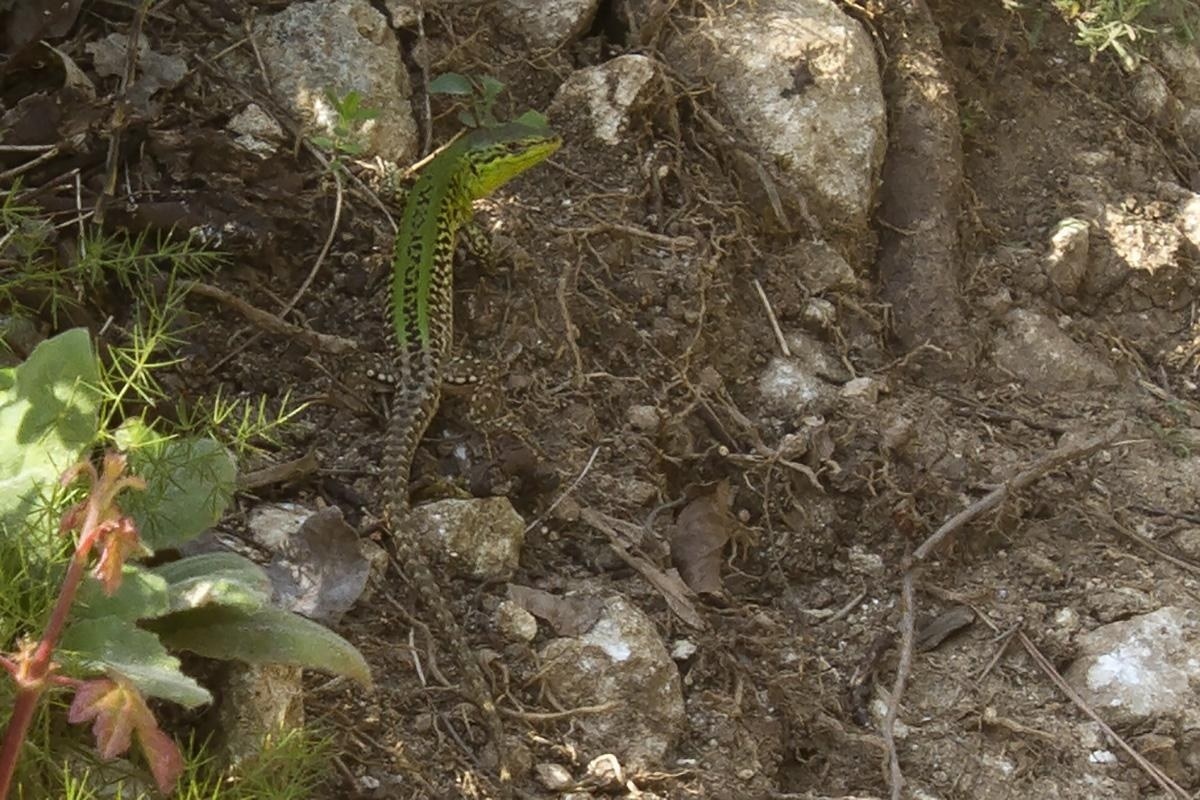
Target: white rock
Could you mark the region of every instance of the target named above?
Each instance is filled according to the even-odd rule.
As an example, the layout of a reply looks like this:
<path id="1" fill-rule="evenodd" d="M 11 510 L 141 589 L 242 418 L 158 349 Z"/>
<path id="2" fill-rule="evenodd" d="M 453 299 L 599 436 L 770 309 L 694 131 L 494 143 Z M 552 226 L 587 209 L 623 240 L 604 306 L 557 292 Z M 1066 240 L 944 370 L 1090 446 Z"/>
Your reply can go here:
<path id="1" fill-rule="evenodd" d="M 536 764 L 535 769 L 539 782 L 546 788 L 552 791 L 560 791 L 570 786 L 575 782 L 570 772 L 561 765 L 549 762 Z"/>
<path id="2" fill-rule="evenodd" d="M 1200 704 L 1193 687 L 1200 684 L 1200 659 L 1196 656 L 1200 643 L 1200 623 L 1194 613 L 1184 608 L 1168 606 L 1150 613 L 1103 626 L 1076 638 L 1082 652 L 1064 674 L 1065 678 L 1107 722 L 1117 728 L 1154 727 L 1162 720 L 1174 720 L 1193 728 L 1200 723 Z"/>
<path id="3" fill-rule="evenodd" d="M 383 4 L 387 12 L 392 28 L 415 27 L 419 21 L 421 12 L 418 0 L 384 0 Z"/>
<path id="4" fill-rule="evenodd" d="M 518 566 L 521 548 L 524 542 L 524 521 L 505 497 L 472 499 L 446 499 L 415 507 L 403 524 L 410 527 L 418 540 L 428 543 L 429 549 L 445 554 L 448 565 L 457 573 L 478 580 L 508 580 Z"/>
<path id="5" fill-rule="evenodd" d="M 376 110 L 377 118 L 362 123 L 356 132 L 365 152 L 396 161 L 408 161 L 417 149 L 417 130 L 409 102 L 410 90 L 407 71 L 401 59 L 399 45 L 384 16 L 365 0 L 327 0 L 295 3 L 276 14 L 256 18 L 255 34 L 262 57 L 271 75 L 274 94 L 292 112 L 329 136 L 338 118 L 326 92 L 340 98 L 355 90 L 362 96 L 362 106 Z"/>
<path id="6" fill-rule="evenodd" d="M 659 765 L 687 727 L 679 673 L 652 621 L 624 597 L 615 597 L 606 601 L 599 620 L 583 636 L 554 639 L 539 652 L 547 688 L 567 707 L 613 703 L 612 711 L 580 716 L 574 722 L 576 735 L 591 753 L 610 753 L 635 772 Z"/>
<path id="7" fill-rule="evenodd" d="M 658 407 L 651 405 L 636 405 L 629 408 L 627 412 L 627 418 L 631 426 L 637 430 L 647 432 L 656 430 L 661 424 L 662 420 Z"/>
<path id="8" fill-rule="evenodd" d="M 1100 223 L 1114 252 L 1126 269 L 1144 272 L 1152 276 L 1161 271 L 1170 271 L 1178 267 L 1178 256 L 1184 236 L 1171 220 L 1159 221 L 1147 219 L 1140 215 L 1128 212 L 1112 203 L 1105 207 Z"/>
<path id="9" fill-rule="evenodd" d="M 853 545 L 848 552 L 848 565 L 853 572 L 864 575 L 878 577 L 882 575 L 886 569 L 883 559 L 879 554 L 870 552 L 860 545 Z"/>
<path id="10" fill-rule="evenodd" d="M 838 386 L 851 380 L 851 375 L 831 348 L 819 339 L 800 332 L 785 335 L 791 357 L 780 356 L 771 359 L 759 380 L 759 389 L 769 409 L 780 414 L 802 413 L 816 401 L 836 396 Z"/>
<path id="11" fill-rule="evenodd" d="M 1178 221 L 1179 227 L 1183 235 L 1193 247 L 1200 249 L 1200 194 L 1192 194 L 1192 196 L 1182 202 L 1179 208 Z"/>
<path id="12" fill-rule="evenodd" d="M 802 318 L 807 327 L 817 330 L 827 330 L 835 326 L 837 321 L 837 310 L 833 303 L 823 298 L 814 297 L 807 300 L 802 311 Z"/>
<path id="13" fill-rule="evenodd" d="M 1038 391 L 1079 391 L 1091 388 L 1115 386 L 1119 380 L 1110 366 L 1079 346 L 1050 319 L 1033 311 L 1017 308 L 1005 316 L 1006 325 L 997 338 L 993 354 L 996 364 L 1014 374 Z"/>
<path id="14" fill-rule="evenodd" d="M 698 650 L 698 646 L 690 640 L 685 639 L 675 640 L 672 646 L 671 653 L 672 659 L 678 661 L 686 660 L 694 655 Z"/>
<path id="15" fill-rule="evenodd" d="M 795 360 L 782 357 L 777 357 L 772 359 L 759 381 L 759 390 L 770 409 L 778 413 L 799 413 L 807 406 L 819 399 L 833 395 L 833 388 Z"/>
<path id="16" fill-rule="evenodd" d="M 839 393 L 841 397 L 848 399 L 861 398 L 872 404 L 876 402 L 880 393 L 883 389 L 883 382 L 877 379 L 869 377 L 860 377 L 851 380 L 843 385 Z"/>
<path id="17" fill-rule="evenodd" d="M 1090 235 L 1089 226 L 1086 221 L 1076 218 L 1066 218 L 1059 222 L 1050 238 L 1049 252 L 1045 261 L 1047 274 L 1052 284 L 1065 295 L 1074 296 L 1078 291 L 1087 273 Z"/>
<path id="18" fill-rule="evenodd" d="M 859 236 L 868 232 L 875 185 L 886 147 L 886 109 L 871 39 L 857 22 L 841 12 L 832 0 L 762 0 L 752 4 L 736 4 L 727 12 L 711 16 L 702 25 L 668 47 L 674 65 L 693 78 L 716 84 L 718 96 L 749 140 L 781 167 L 784 177 L 806 198 L 811 211 L 828 229 Z"/>
<path id="19" fill-rule="evenodd" d="M 535 47 L 556 48 L 575 40 L 590 26 L 599 6 L 599 0 L 502 0 L 497 6 L 497 11 L 515 31 L 522 35 L 529 44 Z"/>
<path id="20" fill-rule="evenodd" d="M 566 111 L 587 109 L 595 137 L 609 145 L 617 145 L 628 126 L 631 114 L 635 108 L 648 102 L 656 93 L 654 89 L 662 83 L 659 66 L 653 59 L 640 55 L 622 55 L 597 66 L 578 70 L 570 75 L 560 87 L 551 106 L 550 114 L 553 118 Z"/>
<path id="21" fill-rule="evenodd" d="M 496 627 L 512 641 L 530 642 L 536 637 L 538 630 L 537 621 L 533 614 L 511 600 L 503 600 L 496 610 Z"/>

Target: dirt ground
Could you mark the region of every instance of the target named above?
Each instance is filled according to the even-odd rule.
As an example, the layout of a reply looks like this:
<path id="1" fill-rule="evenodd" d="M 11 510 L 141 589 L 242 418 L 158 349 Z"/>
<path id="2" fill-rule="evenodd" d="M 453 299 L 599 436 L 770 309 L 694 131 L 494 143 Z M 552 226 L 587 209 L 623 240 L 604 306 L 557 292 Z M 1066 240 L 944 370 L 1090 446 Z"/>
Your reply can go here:
<path id="1" fill-rule="evenodd" d="M 679 663 L 690 729 L 659 772 L 630 776 L 639 789 L 667 798 L 883 797 L 888 794 L 887 752 L 878 728 L 897 667 L 901 575 L 909 553 L 946 519 L 1058 445 L 1126 424 L 1119 443 L 1052 473 L 967 528 L 916 573 L 917 630 L 943 612 L 967 606 L 969 625 L 914 653 L 896 740 L 910 798 L 1151 798 L 1157 789 L 1134 764 L 1089 762 L 1104 738 L 1018 643 L 1019 630 L 1060 670 L 1072 660 L 1074 635 L 1099 624 L 1197 599 L 1195 538 L 1200 459 L 1172 433 L 1200 427 L 1195 270 L 1114 280 L 1066 310 L 1049 302 L 1037 259 L 1057 221 L 1109 202 L 1153 220 L 1159 181 L 1200 189 L 1200 161 L 1128 112 L 1128 82 L 1116 66 L 1071 45 L 1071 31 L 1053 18 L 1035 40 L 999 3 L 933 4 L 958 97 L 964 138 L 963 299 L 974 340 L 961 343 L 974 362 L 950 381 L 922 377 L 893 344 L 870 264 L 856 264 L 860 288 L 821 294 L 837 312 L 833 326 L 812 327 L 799 237 L 768 229 L 729 162 L 723 137 L 696 108 L 721 117 L 707 92 L 665 98 L 615 146 L 601 145 L 569 113 L 551 119 L 566 141 L 553 160 L 511 185 L 478 211 L 511 245 L 496 269 L 463 255 L 457 267 L 457 349 L 504 366 L 505 426 L 491 430 L 466 423 L 459 403 L 444 403 L 415 466 L 415 501 L 444 494 L 447 481 L 479 496 L 506 494 L 533 527 L 513 582 L 554 592 L 622 593 L 653 618 L 668 646 L 687 639 L 697 651 Z M 229 111 L 210 105 L 214 75 L 201 68 L 181 85 L 170 108 L 127 140 L 126 166 L 147 187 L 145 207 L 114 209 L 110 224 L 146 229 L 194 219 L 235 219 L 244 236 L 227 239 L 232 259 L 213 282 L 270 311 L 298 288 L 325 241 L 334 211 L 333 185 L 315 161 L 286 154 L 260 162 L 240 156 L 219 133 Z M 423 683 L 408 649 L 413 614 L 423 614 L 398 575 L 346 618 L 340 630 L 367 655 L 380 688 L 369 696 L 317 675 L 309 678 L 308 718 L 335 733 L 339 768 L 324 797 L 471 797 L 488 767 L 477 762 L 483 731 L 456 692 Z M 257 330 L 224 306 L 197 298 L 177 391 L 294 398 L 308 402 L 272 460 L 317 453 L 317 473 L 240 498 L 240 512 L 264 500 L 336 505 L 368 536 L 381 508 L 382 397 L 360 391 L 368 359 L 331 356 L 288 337 L 264 334 L 230 357 Z M 680 502 L 710 491 L 725 480 L 747 545 L 723 568 L 724 591 L 701 602 L 706 628 L 687 627 L 652 586 L 610 553 L 607 536 L 583 519 L 588 508 L 643 529 L 640 552 L 669 569 L 666 542 Z M 326 268 L 300 302 L 294 319 L 310 329 L 355 339 L 367 353 L 382 348 L 388 332 L 375 315 L 390 259 L 390 228 L 364 195 L 349 192 Z M 513 109 L 545 108 L 571 70 L 623 49 L 620 26 L 601 20 L 581 43 L 529 63 L 521 48 L 464 11 L 428 19 L 438 70 L 494 74 L 510 87 Z M 491 649 L 507 707 L 532 713 L 506 720 L 530 763 L 561 762 L 578 775 L 592 754 L 572 748 L 573 718 L 536 719 L 555 709 L 540 692 L 535 646 L 505 642 L 489 620 L 505 589 L 448 580 L 447 594 L 477 649 Z M 1043 310 L 1118 371 L 1120 388 L 1040 391 L 998 368 L 988 356 L 1001 313 L 1010 307 Z M 838 382 L 865 376 L 879 380 L 878 396 L 824 396 L 795 416 L 765 404 L 758 380 L 779 347 L 755 283 L 757 279 L 784 329 L 806 329 L 838 354 Z M 147 32 L 181 52 L 204 52 L 214 44 L 152 17 Z M 1200 764 L 1165 756 L 1158 765 L 1187 789 L 1200 789 Z M 103 149 L 71 156 L 93 193 L 104 166 Z M 32 72 L 2 90 L 6 104 L 44 88 Z M 1157 730 L 1117 731 L 1154 761 Z M 778 448 L 790 433 L 808 445 L 784 467 Z M 1177 557 L 1172 564 L 1117 530 L 1132 531 Z M 454 132 L 454 114 L 442 107 L 433 138 Z M 531 796 L 553 796 L 530 773 L 517 781 Z M 25 176 L 29 187 L 66 169 L 61 164 Z M 454 659 L 434 645 L 442 670 L 454 681 Z"/>

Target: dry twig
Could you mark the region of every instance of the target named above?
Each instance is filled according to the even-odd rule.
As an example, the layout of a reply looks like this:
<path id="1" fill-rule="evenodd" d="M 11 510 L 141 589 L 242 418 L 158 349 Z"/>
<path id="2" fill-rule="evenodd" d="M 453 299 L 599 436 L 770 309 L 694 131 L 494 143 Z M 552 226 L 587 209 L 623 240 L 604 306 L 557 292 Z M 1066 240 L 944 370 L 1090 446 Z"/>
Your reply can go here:
<path id="1" fill-rule="evenodd" d="M 895 722 L 911 668 L 915 628 L 915 606 L 913 573 L 910 568 L 903 576 L 901 593 L 903 602 L 901 625 L 900 655 L 887 712 L 883 721 L 881 733 L 886 746 L 888 759 L 888 778 L 891 800 L 901 800 L 904 782 L 894 737 Z"/>
<path id="2" fill-rule="evenodd" d="M 353 351 L 358 345 L 352 340 L 337 336 L 318 333 L 288 322 L 280 317 L 260 309 L 248 303 L 237 296 L 221 288 L 197 281 L 191 281 L 186 284 L 186 289 L 190 292 L 216 300 L 232 308 L 247 319 L 267 331 L 293 337 L 312 347 L 335 354 L 341 354 Z"/>
<path id="3" fill-rule="evenodd" d="M 997 507 L 1012 493 L 1025 489 L 1047 473 L 1068 463 L 1084 458 L 1114 442 L 1120 432 L 1120 426 L 1115 426 L 1104 433 L 1079 443 L 1055 450 L 1044 455 L 1027 468 L 948 520 L 922 543 L 913 554 L 915 560 L 924 560 L 950 535 L 985 513 Z"/>

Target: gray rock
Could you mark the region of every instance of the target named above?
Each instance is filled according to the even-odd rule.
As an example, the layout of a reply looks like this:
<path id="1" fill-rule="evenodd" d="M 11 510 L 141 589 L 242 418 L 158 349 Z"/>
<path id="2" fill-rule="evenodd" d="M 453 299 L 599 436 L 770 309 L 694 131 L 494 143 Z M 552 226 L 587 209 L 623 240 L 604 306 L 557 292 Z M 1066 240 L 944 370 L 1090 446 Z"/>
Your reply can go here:
<path id="1" fill-rule="evenodd" d="M 741 4 L 708 19 L 705 25 L 668 45 L 672 64 L 693 78 L 716 85 L 718 98 L 741 127 L 742 134 L 780 166 L 784 177 L 806 199 L 809 209 L 825 228 L 851 236 L 867 234 L 872 200 L 886 145 L 886 112 L 874 51 L 870 39 L 858 23 L 841 12 L 832 0 L 765 0 L 751 4 Z"/>
<path id="2" fill-rule="evenodd" d="M 1025 309 L 1015 309 L 1005 316 L 1005 327 L 998 335 L 993 354 L 995 363 L 1023 380 L 1033 389 L 1044 392 L 1063 391 L 1078 391 L 1091 388 L 1115 386 L 1118 382 L 1117 375 L 1109 365 L 1082 348 L 1045 316 Z"/>
<path id="3" fill-rule="evenodd" d="M 1159 720 L 1171 720 L 1192 729 L 1200 725 L 1200 703 L 1195 690 L 1200 683 L 1200 661 L 1195 655 L 1200 644 L 1200 623 L 1192 611 L 1168 606 L 1151 613 L 1106 625 L 1078 637 L 1081 654 L 1063 675 L 1076 690 L 1113 727 L 1154 727 Z"/>
<path id="4" fill-rule="evenodd" d="M 824 241 L 802 241 L 792 245 L 787 253 L 788 265 L 797 271 L 799 279 L 810 292 L 818 293 L 848 291 L 858 291 L 862 284 L 847 261 Z"/>
<path id="5" fill-rule="evenodd" d="M 276 151 L 285 138 L 285 133 L 278 123 L 257 104 L 250 103 L 243 110 L 233 117 L 227 125 L 227 129 L 236 135 L 235 142 L 242 148 L 265 158 Z"/>
<path id="6" fill-rule="evenodd" d="M 473 499 L 448 499 L 417 506 L 403 524 L 411 528 L 411 532 L 430 549 L 443 553 L 451 570 L 462 576 L 480 580 L 508 580 L 517 568 L 524 539 L 525 522 L 505 497 Z"/>
<path id="7" fill-rule="evenodd" d="M 1162 71 L 1176 99 L 1171 113 L 1177 132 L 1193 150 L 1200 149 L 1200 49 L 1195 42 L 1180 42 L 1171 37 L 1155 37 L 1160 52 L 1156 64 Z"/>
<path id="8" fill-rule="evenodd" d="M 560 87 L 550 108 L 551 118 L 568 110 L 587 109 L 595 137 L 611 146 L 617 144 L 628 126 L 632 111 L 652 100 L 656 88 L 661 87 L 661 69 L 653 59 L 640 55 L 622 55 L 594 67 L 578 70 L 570 75 Z"/>
<path id="9" fill-rule="evenodd" d="M 1060 221 L 1051 236 L 1049 250 L 1045 263 L 1046 272 L 1052 284 L 1064 295 L 1073 296 L 1077 293 L 1087 273 L 1090 235 L 1089 226 L 1086 221 L 1076 218 L 1067 218 Z"/>
<path id="10" fill-rule="evenodd" d="M 410 90 L 407 71 L 400 57 L 400 48 L 384 16 L 365 0 L 329 0 L 325 2 L 296 2 L 279 13 L 256 18 L 255 34 L 262 57 L 270 73 L 275 96 L 298 117 L 326 135 L 331 135 L 338 116 L 326 93 L 342 98 L 353 90 L 362 95 L 362 106 L 377 110 L 377 118 L 362 123 L 357 133 L 365 152 L 398 162 L 409 160 L 416 152 L 417 130 L 409 102 Z"/>
<path id="11" fill-rule="evenodd" d="M 590 26 L 599 6 L 599 0 L 504 0 L 497 5 L 497 11 L 515 31 L 522 35 L 529 44 L 535 47 L 556 48 L 575 40 Z"/>
<path id="12" fill-rule="evenodd" d="M 1130 104 L 1136 116 L 1144 121 L 1155 124 L 1169 123 L 1171 115 L 1173 98 L 1166 81 L 1156 68 L 1151 63 L 1143 63 L 1137 70 L 1130 91 Z"/>
<path id="13" fill-rule="evenodd" d="M 679 671 L 667 651 L 656 627 L 639 609 L 622 597 L 607 599 L 597 622 L 583 635 L 552 640 L 540 652 L 541 663 L 545 665 L 542 674 L 549 690 L 566 706 L 613 704 L 611 711 L 580 716 L 573 723 L 586 755 L 611 753 L 634 771 L 659 766 L 687 727 Z"/>

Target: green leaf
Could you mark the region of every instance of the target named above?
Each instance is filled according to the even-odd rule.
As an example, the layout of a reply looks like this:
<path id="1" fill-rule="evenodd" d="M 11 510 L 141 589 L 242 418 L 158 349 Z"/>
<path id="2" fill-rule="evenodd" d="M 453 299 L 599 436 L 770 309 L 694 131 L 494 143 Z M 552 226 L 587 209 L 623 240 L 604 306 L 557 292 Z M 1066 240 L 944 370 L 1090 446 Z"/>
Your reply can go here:
<path id="1" fill-rule="evenodd" d="M 71 330 L 40 343 L 25 362 L 14 368 L 0 369 L 0 529 L 23 530 L 27 517 L 41 504 L 41 496 L 54 486 L 63 472 L 83 459 L 86 450 L 97 437 L 99 394 L 99 371 L 87 331 L 81 328 Z"/>
<path id="2" fill-rule="evenodd" d="M 81 585 L 72 612 L 76 620 L 93 619 L 110 616 L 132 621 L 160 616 L 169 613 L 171 609 L 167 581 L 137 565 L 127 563 L 123 568 L 122 581 L 116 594 L 110 597 L 105 595 L 100 581 L 89 576 Z"/>
<path id="3" fill-rule="evenodd" d="M 459 112 L 458 118 L 463 125 L 470 128 L 480 127 L 475 114 L 469 111 L 464 110 Z"/>
<path id="4" fill-rule="evenodd" d="M 481 91 L 484 103 L 490 106 L 495 99 L 504 88 L 505 84 L 489 74 L 480 78 Z"/>
<path id="5" fill-rule="evenodd" d="M 146 491 L 124 493 L 120 500 L 121 507 L 136 520 L 142 542 L 153 551 L 182 544 L 194 538 L 217 522 L 231 499 L 236 486 L 236 464 L 231 454 L 213 439 L 163 439 L 139 422 L 124 424 L 117 440 L 129 450 L 131 472 L 147 481 Z"/>
<path id="6" fill-rule="evenodd" d="M 550 131 L 548 118 L 543 114 L 535 110 L 530 110 L 525 112 L 512 121 L 532 128 Z"/>
<path id="7" fill-rule="evenodd" d="M 83 659 L 86 667 L 92 672 L 105 672 L 114 671 L 126 677 L 145 695 L 167 699 L 189 708 L 212 701 L 211 694 L 192 679 L 180 671 L 180 661 L 168 653 L 155 634 L 139 628 L 128 620 L 112 617 L 105 617 L 97 619 L 82 620 L 74 624 L 64 633 L 61 644 L 64 649 L 73 651 Z"/>
<path id="8" fill-rule="evenodd" d="M 323 626 L 292 613 L 268 605 L 251 613 L 216 605 L 169 616 L 151 623 L 166 645 L 174 649 L 188 650 L 210 658 L 244 661 L 255 664 L 284 664 L 316 669 L 349 677 L 368 687 L 372 684 L 369 669 L 361 654 L 347 641 Z"/>
<path id="9" fill-rule="evenodd" d="M 429 82 L 428 94 L 462 95 L 472 95 L 475 90 L 470 80 L 462 74 L 450 72 L 439 75 Z"/>
<path id="10" fill-rule="evenodd" d="M 185 558 L 156 567 L 152 573 L 166 582 L 171 612 L 185 611 L 213 604 L 253 611 L 265 605 L 270 599 L 272 588 L 269 578 L 260 567 L 247 559 L 234 553 L 223 552 L 198 555 Z"/>

